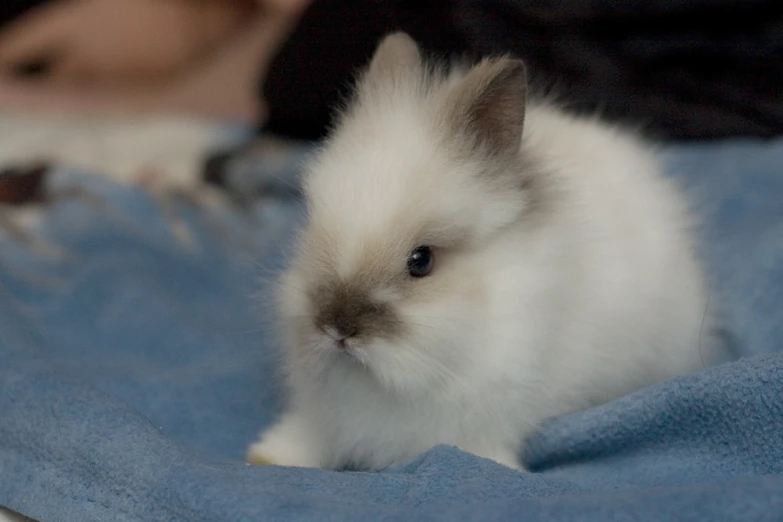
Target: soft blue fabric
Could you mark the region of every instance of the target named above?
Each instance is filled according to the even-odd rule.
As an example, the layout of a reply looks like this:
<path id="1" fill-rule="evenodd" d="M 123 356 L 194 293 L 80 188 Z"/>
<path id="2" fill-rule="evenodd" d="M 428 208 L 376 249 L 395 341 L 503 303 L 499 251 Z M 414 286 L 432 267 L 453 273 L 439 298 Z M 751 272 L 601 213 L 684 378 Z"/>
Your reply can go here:
<path id="1" fill-rule="evenodd" d="M 86 186 L 107 198 L 112 213 L 71 200 L 49 208 L 39 234 L 63 248 L 58 261 L 5 240 L 0 257 L 0 503 L 42 521 L 275 520 L 333 520 L 720 521 L 758 522 L 783 519 L 783 354 L 776 353 L 783 347 L 783 142 L 735 141 L 668 150 L 670 171 L 685 182 L 704 222 L 705 251 L 717 284 L 710 302 L 724 313 L 729 340 L 745 359 L 646 389 L 607 405 L 548 422 L 531 440 L 524 457 L 533 473 L 518 473 L 449 447 L 437 447 L 405 466 L 375 474 L 246 466 L 242 461 L 246 447 L 275 416 L 277 398 L 273 372 L 273 339 L 259 281 L 282 261 L 280 245 L 296 215 L 294 202 L 272 194 L 247 211 L 198 212 L 183 204 L 180 209 L 195 231 L 192 247 L 175 241 L 162 215 L 146 194 L 87 179 Z"/>

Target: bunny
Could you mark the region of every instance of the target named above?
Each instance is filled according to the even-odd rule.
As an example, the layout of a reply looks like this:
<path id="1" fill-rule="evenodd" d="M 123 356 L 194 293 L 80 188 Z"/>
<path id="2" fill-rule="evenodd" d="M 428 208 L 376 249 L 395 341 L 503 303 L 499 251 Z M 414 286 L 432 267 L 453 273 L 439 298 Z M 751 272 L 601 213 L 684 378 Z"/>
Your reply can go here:
<path id="1" fill-rule="evenodd" d="M 661 173 L 654 149 L 631 131 L 593 118 L 568 114 L 550 102 L 528 98 L 524 62 L 508 57 L 487 58 L 461 74 L 424 61 L 415 41 L 401 32 L 383 39 L 332 133 L 307 169 L 303 183 L 308 212 L 290 264 L 280 277 L 279 310 L 288 401 L 280 417 L 247 452 L 249 463 L 373 471 L 401 464 L 442 443 L 520 470 L 524 441 L 545 419 L 594 406 L 661 380 L 697 370 L 709 359 L 711 348 L 705 339 L 706 280 L 697 256 L 692 221 L 682 195 Z"/>

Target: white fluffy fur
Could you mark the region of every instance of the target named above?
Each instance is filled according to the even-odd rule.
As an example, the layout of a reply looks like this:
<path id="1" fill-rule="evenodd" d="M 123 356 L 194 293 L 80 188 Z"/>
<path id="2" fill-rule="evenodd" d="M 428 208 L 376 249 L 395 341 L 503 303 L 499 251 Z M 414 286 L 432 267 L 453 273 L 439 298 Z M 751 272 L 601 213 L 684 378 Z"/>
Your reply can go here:
<path id="1" fill-rule="evenodd" d="M 599 404 L 655 382 L 700 368 L 710 354 L 700 341 L 706 307 L 705 286 L 695 253 L 686 206 L 674 186 L 662 177 L 653 150 L 632 133 L 594 119 L 571 116 L 550 105 L 530 101 L 525 113 L 522 153 L 538 165 L 532 187 L 538 187 L 542 202 L 529 201 L 526 194 L 491 192 L 478 175 L 483 159 L 469 158 L 444 145 L 441 112 L 449 92 L 460 80 L 435 82 L 429 73 L 402 68 L 386 88 L 369 72 L 359 89 L 359 96 L 311 169 L 306 185 L 310 218 L 297 256 L 282 280 L 281 317 L 286 336 L 286 357 L 290 398 L 287 413 L 250 448 L 249 461 L 299 466 L 381 468 L 402 463 L 442 442 L 518 469 L 523 440 L 544 419 Z M 378 285 L 373 298 L 393 305 L 408 328 L 404 338 L 351 345 L 352 357 L 339 353 L 329 335 L 310 325 L 314 309 L 307 290 L 327 276 L 348 279 L 363 269 L 393 272 L 404 268 L 406 250 L 430 237 L 452 239 L 431 277 L 410 282 L 409 291 Z"/>

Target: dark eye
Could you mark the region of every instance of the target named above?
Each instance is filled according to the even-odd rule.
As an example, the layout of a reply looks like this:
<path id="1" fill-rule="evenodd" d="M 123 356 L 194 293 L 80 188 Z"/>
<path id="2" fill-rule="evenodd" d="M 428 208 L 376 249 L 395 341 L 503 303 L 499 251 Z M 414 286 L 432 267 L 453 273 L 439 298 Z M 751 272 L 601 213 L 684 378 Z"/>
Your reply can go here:
<path id="1" fill-rule="evenodd" d="M 407 269 L 410 275 L 414 277 L 423 277 L 429 275 L 433 268 L 434 260 L 433 252 L 429 246 L 419 246 L 411 252 L 407 261 Z"/>

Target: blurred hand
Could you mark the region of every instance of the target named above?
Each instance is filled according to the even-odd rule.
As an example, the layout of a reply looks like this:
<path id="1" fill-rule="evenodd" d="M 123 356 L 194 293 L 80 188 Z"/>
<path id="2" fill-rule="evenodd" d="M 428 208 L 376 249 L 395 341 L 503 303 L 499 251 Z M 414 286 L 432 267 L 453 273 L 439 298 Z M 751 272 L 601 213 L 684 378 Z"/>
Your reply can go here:
<path id="1" fill-rule="evenodd" d="M 199 115 L 256 121 L 259 115 L 258 85 L 275 51 L 310 0 L 59 0 L 33 11 L 0 33 L 0 108 L 89 112 L 185 112 Z"/>
<path id="2" fill-rule="evenodd" d="M 80 83 L 109 83 L 142 81 L 176 71 L 217 44 L 247 18 L 254 5 L 246 0 L 59 0 L 31 12 L 9 28 L 0 38 L 0 75 L 37 76 L 51 82 Z"/>

